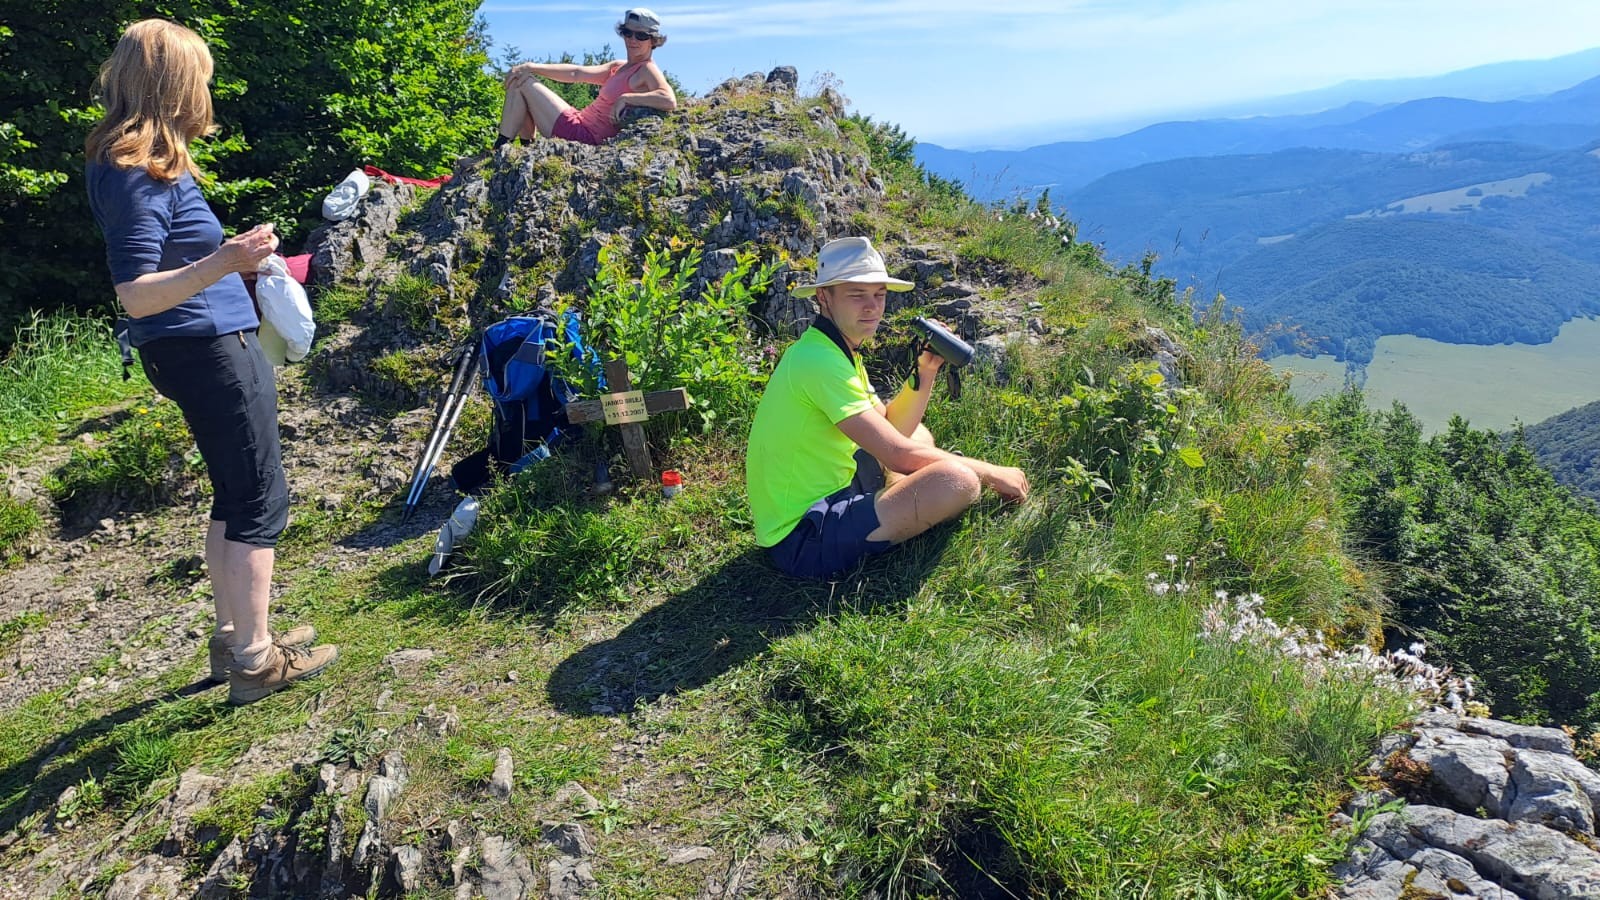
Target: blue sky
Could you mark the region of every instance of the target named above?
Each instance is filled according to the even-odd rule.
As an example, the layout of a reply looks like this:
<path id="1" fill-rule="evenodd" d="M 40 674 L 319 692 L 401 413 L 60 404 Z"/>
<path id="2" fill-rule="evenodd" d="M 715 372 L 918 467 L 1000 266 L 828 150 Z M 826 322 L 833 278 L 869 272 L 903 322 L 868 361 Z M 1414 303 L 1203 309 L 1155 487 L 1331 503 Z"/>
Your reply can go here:
<path id="1" fill-rule="evenodd" d="M 898 124 L 918 139 L 960 148 L 1028 143 L 1107 135 L 1186 111 L 1328 86 L 1345 80 L 1430 75 L 1497 61 L 1554 57 L 1600 45 L 1600 3 L 1595 0 L 990 0 L 822 0 L 813 2 L 655 4 L 669 38 L 656 60 L 688 89 L 701 94 L 724 79 L 787 64 L 798 68 L 803 87 L 830 72 L 857 111 Z M 497 46 L 516 46 L 526 60 L 621 46 L 611 29 L 625 8 L 588 3 L 487 0 L 481 8 Z"/>

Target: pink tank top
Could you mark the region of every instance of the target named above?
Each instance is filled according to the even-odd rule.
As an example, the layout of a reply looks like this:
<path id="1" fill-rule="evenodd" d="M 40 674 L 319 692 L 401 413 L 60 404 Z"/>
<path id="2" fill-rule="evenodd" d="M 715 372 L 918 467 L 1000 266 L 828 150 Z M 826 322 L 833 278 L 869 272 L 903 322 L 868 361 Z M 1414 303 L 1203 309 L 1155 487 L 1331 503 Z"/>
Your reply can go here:
<path id="1" fill-rule="evenodd" d="M 617 69 L 603 84 L 596 99 L 590 104 L 578 112 L 578 119 L 598 140 L 605 141 L 619 133 L 620 129 L 611 119 L 611 112 L 620 94 L 629 92 L 629 83 L 632 76 L 644 62 L 636 64 L 625 64 Z"/>

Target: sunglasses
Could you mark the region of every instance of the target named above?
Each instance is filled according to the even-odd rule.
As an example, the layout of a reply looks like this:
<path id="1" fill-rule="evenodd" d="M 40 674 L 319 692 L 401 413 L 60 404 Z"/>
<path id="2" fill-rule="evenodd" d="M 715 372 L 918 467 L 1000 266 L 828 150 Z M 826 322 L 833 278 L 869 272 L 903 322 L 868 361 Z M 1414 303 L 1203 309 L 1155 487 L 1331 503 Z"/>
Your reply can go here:
<path id="1" fill-rule="evenodd" d="M 648 41 L 652 41 L 655 35 L 646 32 L 638 31 L 634 31 L 624 27 L 619 26 L 616 31 L 623 39 L 630 39 L 642 42 Z"/>

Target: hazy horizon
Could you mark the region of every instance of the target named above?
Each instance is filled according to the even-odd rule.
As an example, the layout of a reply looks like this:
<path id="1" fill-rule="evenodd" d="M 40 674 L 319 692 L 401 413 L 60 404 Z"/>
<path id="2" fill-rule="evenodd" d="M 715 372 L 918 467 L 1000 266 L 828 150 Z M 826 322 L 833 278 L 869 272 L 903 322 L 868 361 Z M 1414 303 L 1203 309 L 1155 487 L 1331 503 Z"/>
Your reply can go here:
<path id="1" fill-rule="evenodd" d="M 1428 77 L 1500 62 L 1549 59 L 1594 48 L 1600 35 L 1600 4 L 1570 0 L 1420 0 L 1399 4 L 1377 0 L 1311 0 L 1291 7 L 1264 0 L 1132 0 L 1116 5 L 1097 0 L 1002 0 L 977 7 L 951 0 L 826 0 L 745 5 L 708 1 L 685 7 L 654 5 L 670 38 L 656 60 L 688 89 L 701 94 L 727 78 L 789 64 L 799 69 L 802 85 L 835 78 L 855 111 L 897 124 L 917 140 L 957 149 L 1026 145 L 1110 136 L 1153 123 L 1356 81 Z M 526 60 L 622 48 L 612 29 L 624 9 L 572 3 L 489 1 L 482 8 L 497 57 L 510 45 Z"/>

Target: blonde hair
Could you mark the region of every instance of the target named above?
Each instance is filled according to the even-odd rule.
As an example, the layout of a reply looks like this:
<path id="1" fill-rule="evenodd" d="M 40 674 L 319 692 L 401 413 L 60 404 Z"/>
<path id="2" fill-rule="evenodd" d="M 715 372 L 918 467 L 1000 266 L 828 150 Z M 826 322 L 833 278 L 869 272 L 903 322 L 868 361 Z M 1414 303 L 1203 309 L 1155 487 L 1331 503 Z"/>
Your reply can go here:
<path id="1" fill-rule="evenodd" d="M 95 86 L 105 108 L 104 118 L 89 134 L 84 144 L 88 159 L 124 168 L 144 167 L 153 178 L 173 182 L 185 172 L 197 177 L 202 174 L 189 153 L 189 142 L 214 130 L 212 102 L 208 84 L 213 72 L 213 60 L 203 40 L 193 30 L 163 19 L 146 19 L 129 26 L 100 70 Z"/>

